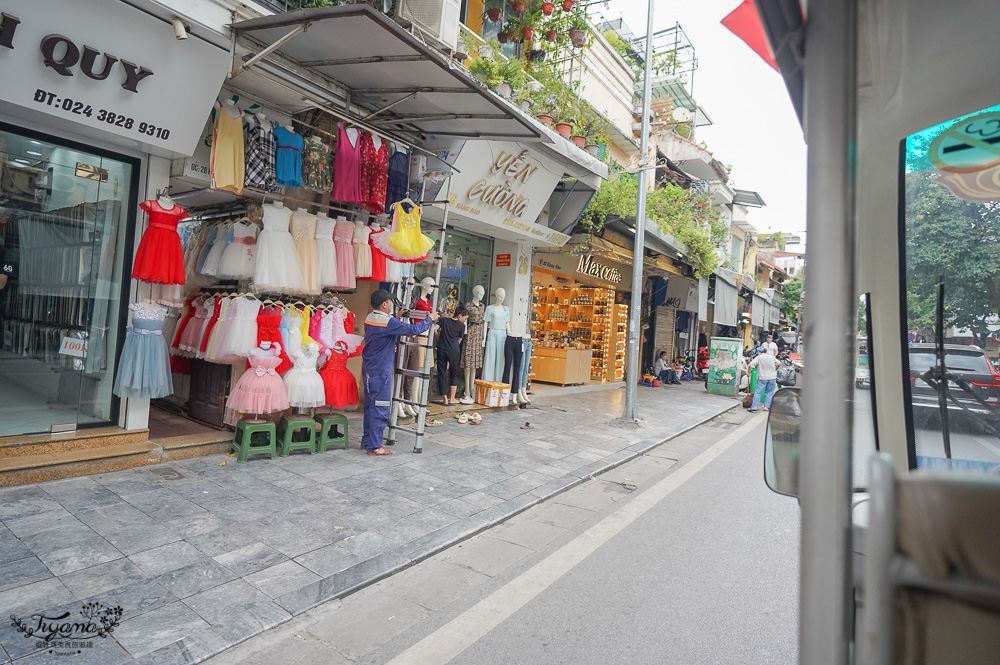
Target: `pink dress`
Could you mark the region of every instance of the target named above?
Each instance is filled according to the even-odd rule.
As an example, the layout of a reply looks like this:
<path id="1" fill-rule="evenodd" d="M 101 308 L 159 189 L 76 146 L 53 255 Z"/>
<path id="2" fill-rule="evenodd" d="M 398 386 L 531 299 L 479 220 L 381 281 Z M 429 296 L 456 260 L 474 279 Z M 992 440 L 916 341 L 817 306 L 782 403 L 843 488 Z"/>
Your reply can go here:
<path id="1" fill-rule="evenodd" d="M 287 392 L 283 379 L 274 369 L 283 361 L 280 355 L 280 345 L 273 344 L 270 350 L 255 348 L 250 351 L 248 358 L 251 367 L 242 375 L 231 393 L 227 402 L 227 408 L 246 414 L 265 414 L 289 408 Z"/>
<path id="2" fill-rule="evenodd" d="M 352 222 L 337 222 L 334 233 L 334 240 L 337 256 L 337 268 L 338 278 L 336 287 L 342 289 L 356 289 L 355 257 L 352 243 L 354 238 L 355 226 Z"/>
<path id="3" fill-rule="evenodd" d="M 342 122 L 338 127 L 337 143 L 335 155 L 332 197 L 341 201 L 355 203 L 363 203 L 364 199 L 361 186 L 361 131 L 357 130 L 355 139 L 352 144 Z"/>

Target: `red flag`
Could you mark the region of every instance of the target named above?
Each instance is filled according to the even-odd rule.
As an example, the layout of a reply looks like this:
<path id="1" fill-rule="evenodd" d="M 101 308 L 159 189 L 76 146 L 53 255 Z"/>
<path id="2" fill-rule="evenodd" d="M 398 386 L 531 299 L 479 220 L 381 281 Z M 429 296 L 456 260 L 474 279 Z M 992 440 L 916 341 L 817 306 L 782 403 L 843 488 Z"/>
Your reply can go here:
<path id="1" fill-rule="evenodd" d="M 741 4 L 723 19 L 720 23 L 743 41 L 769 65 L 775 70 L 779 71 L 772 52 L 761 21 L 753 0 L 744 0 Z"/>

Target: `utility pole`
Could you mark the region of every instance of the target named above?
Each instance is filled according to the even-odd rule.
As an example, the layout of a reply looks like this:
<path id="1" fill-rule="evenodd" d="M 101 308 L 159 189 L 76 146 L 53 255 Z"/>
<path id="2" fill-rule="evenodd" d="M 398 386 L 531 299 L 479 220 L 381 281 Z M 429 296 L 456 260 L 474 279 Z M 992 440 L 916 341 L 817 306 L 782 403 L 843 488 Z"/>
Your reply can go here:
<path id="1" fill-rule="evenodd" d="M 639 365 L 640 329 L 642 298 L 646 196 L 648 177 L 648 158 L 650 123 L 651 91 L 651 71 L 654 0 L 648 0 L 643 86 L 638 194 L 634 248 L 634 258 L 631 289 L 632 299 L 629 311 L 629 330 L 625 377 L 626 391 L 624 411 L 616 423 L 625 426 L 636 427 L 642 424 L 637 408 L 637 389 L 641 372 Z"/>

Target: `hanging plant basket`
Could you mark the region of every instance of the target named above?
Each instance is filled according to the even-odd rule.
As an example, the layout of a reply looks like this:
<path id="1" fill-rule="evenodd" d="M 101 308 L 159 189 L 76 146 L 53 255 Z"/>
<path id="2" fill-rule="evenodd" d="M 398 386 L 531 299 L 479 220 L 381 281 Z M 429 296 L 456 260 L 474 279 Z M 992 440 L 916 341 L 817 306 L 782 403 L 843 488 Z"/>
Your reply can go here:
<path id="1" fill-rule="evenodd" d="M 507 30 L 501 30 L 497 36 L 498 41 L 502 44 L 510 41 L 511 31 Z"/>
<path id="2" fill-rule="evenodd" d="M 555 124 L 555 128 L 565 139 L 570 139 L 572 133 L 573 125 L 569 123 L 564 123 L 560 122 Z"/>
<path id="3" fill-rule="evenodd" d="M 502 9 L 498 8 L 490 8 L 486 12 L 488 19 L 492 22 L 497 22 L 501 19 Z"/>
<path id="4" fill-rule="evenodd" d="M 524 12 L 526 8 L 526 2 L 523 0 L 516 0 L 511 3 L 511 8 L 515 13 L 520 14 Z"/>
<path id="5" fill-rule="evenodd" d="M 558 34 L 555 30 L 546 30 L 545 39 L 549 42 L 555 42 Z"/>
<path id="6" fill-rule="evenodd" d="M 543 2 L 541 6 L 543 15 L 550 16 L 554 11 L 556 5 L 552 2 Z"/>
<path id="7" fill-rule="evenodd" d="M 586 45 L 586 31 L 581 29 L 574 29 L 569 31 L 569 37 L 574 47 L 581 48 Z"/>
<path id="8" fill-rule="evenodd" d="M 563 11 L 567 12 L 571 11 L 574 5 L 574 0 L 562 0 L 561 4 Z"/>
<path id="9" fill-rule="evenodd" d="M 528 26 L 524 26 L 526 27 L 521 28 L 520 33 L 524 40 L 530 40 L 533 36 L 535 28 Z"/>
<path id="10" fill-rule="evenodd" d="M 529 61 L 534 62 L 539 61 L 543 61 L 547 55 L 546 51 L 539 49 L 529 50 L 527 53 L 527 57 Z"/>
<path id="11" fill-rule="evenodd" d="M 551 115 L 545 114 L 537 114 L 536 118 L 544 124 L 549 127 L 553 126 L 554 119 Z"/>

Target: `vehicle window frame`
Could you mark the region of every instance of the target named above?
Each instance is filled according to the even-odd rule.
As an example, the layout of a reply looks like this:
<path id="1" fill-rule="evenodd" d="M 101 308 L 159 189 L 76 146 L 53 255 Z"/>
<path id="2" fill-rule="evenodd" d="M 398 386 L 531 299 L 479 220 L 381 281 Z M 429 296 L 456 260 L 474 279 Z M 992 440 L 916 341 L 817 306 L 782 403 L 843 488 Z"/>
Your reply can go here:
<path id="1" fill-rule="evenodd" d="M 899 322 L 898 333 L 903 401 L 904 427 L 906 438 L 907 467 L 910 472 L 917 468 L 916 441 L 911 389 L 909 359 L 906 240 L 907 236 L 906 211 L 906 176 L 907 142 L 910 136 L 904 136 L 899 142 L 899 148 L 897 176 L 897 243 L 899 299 Z"/>
<path id="2" fill-rule="evenodd" d="M 861 295 L 864 299 L 865 325 L 865 333 L 868 359 L 869 379 L 869 387 L 871 404 L 872 422 L 874 433 L 875 452 L 880 452 L 876 388 L 876 360 L 872 327 L 871 302 L 871 295 L 869 291 Z"/>

